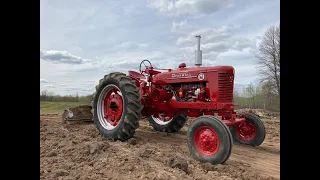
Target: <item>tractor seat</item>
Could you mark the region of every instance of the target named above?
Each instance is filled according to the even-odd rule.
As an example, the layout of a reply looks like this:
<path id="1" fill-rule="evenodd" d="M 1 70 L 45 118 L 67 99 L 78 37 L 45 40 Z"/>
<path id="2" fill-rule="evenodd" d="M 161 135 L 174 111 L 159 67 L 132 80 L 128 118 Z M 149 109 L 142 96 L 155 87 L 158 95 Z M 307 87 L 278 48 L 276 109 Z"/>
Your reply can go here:
<path id="1" fill-rule="evenodd" d="M 134 78 L 135 79 L 147 82 L 147 81 L 146 77 L 139 73 L 135 71 L 128 71 L 130 77 Z"/>

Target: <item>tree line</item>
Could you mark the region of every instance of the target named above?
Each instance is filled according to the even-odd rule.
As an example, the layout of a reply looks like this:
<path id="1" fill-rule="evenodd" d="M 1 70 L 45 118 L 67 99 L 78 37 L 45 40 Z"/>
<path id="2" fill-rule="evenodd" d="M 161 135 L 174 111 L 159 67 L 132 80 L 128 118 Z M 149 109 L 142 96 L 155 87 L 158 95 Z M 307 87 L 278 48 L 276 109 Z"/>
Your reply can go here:
<path id="1" fill-rule="evenodd" d="M 50 92 L 45 90 L 40 93 L 40 101 L 44 101 L 59 102 L 91 102 L 92 98 L 92 95 L 82 96 L 77 95 L 79 94 L 73 95 L 67 95 L 61 96 L 63 95 L 57 95 L 52 92 Z"/>
<path id="2" fill-rule="evenodd" d="M 235 108 L 238 109 L 242 109 L 246 108 L 253 109 L 266 109 L 264 110 L 279 112 L 280 110 L 280 100 L 279 96 L 275 93 L 274 89 L 270 83 L 271 82 L 266 82 L 256 85 L 250 84 L 245 88 L 241 91 L 234 91 L 234 104 L 236 104 Z"/>

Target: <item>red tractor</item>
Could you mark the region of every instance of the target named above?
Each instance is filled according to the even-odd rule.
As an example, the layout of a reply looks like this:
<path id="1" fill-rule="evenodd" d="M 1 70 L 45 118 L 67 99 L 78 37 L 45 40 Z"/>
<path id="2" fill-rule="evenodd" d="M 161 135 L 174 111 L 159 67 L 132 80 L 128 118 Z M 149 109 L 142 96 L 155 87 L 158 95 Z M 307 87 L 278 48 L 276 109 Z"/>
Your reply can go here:
<path id="1" fill-rule="evenodd" d="M 197 118 L 190 124 L 187 135 L 187 139 L 189 149 L 192 156 L 202 162 L 209 162 L 212 164 L 221 164 L 228 160 L 232 150 L 233 141 L 243 144 L 254 146 L 258 146 L 264 141 L 266 133 L 263 122 L 256 115 L 250 114 L 237 114 L 234 110 L 233 97 L 234 79 L 235 69 L 230 66 L 200 67 L 202 63 L 202 52 L 200 49 L 200 36 L 196 36 L 198 39 L 198 46 L 195 52 L 196 57 L 195 62 L 196 67 L 186 67 L 186 63 L 181 63 L 177 69 L 155 69 L 148 60 L 143 60 L 140 64 L 139 72 L 129 71 L 129 76 L 123 73 L 115 72 L 104 76 L 96 87 L 92 106 L 93 119 L 97 128 L 101 134 L 108 139 L 124 141 L 132 138 L 136 130 L 139 126 L 139 120 L 146 117 L 154 130 L 170 133 L 178 132 L 184 125 L 189 117 Z M 163 70 L 168 72 L 159 72 Z"/>

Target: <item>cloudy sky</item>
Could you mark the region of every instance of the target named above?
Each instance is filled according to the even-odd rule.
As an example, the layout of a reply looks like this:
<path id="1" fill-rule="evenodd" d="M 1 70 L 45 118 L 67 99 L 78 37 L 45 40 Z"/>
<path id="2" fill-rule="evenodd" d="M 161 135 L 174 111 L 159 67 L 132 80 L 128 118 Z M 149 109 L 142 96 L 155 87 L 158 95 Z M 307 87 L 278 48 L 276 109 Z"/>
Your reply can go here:
<path id="1" fill-rule="evenodd" d="M 234 66 L 236 70 L 236 86 L 242 87 L 251 82 L 256 82 L 257 76 L 253 54 L 262 36 L 267 28 L 280 23 L 280 0 L 131 0 L 40 0 L 40 91 L 47 90 L 59 94 L 77 94 L 84 95 L 93 93 L 95 85 L 104 75 L 113 71 L 127 72 L 129 69 L 138 71 L 141 60 L 149 59 L 154 66 L 161 68 L 177 67 L 179 63 L 184 62 L 189 66 L 194 66 L 194 52 L 196 45 L 195 35 L 201 34 L 201 48 L 203 52 L 203 66 L 228 65 Z"/>

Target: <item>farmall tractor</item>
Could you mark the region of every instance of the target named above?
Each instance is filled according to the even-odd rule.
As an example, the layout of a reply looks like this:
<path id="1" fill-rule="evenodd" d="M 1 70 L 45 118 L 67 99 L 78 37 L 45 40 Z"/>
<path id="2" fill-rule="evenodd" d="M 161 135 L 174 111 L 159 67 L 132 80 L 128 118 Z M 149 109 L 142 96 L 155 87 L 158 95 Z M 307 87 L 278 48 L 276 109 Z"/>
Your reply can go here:
<path id="1" fill-rule="evenodd" d="M 187 134 L 187 141 L 190 152 L 193 157 L 201 162 L 209 162 L 212 164 L 221 164 L 228 160 L 232 150 L 233 145 L 233 141 L 243 144 L 254 146 L 258 146 L 264 141 L 266 132 L 263 122 L 255 114 L 237 114 L 234 110 L 233 97 L 234 79 L 235 71 L 233 67 L 229 66 L 201 67 L 202 63 L 202 52 L 200 49 L 200 40 L 201 36 L 196 36 L 198 39 L 197 49 L 195 52 L 195 67 L 186 67 L 186 63 L 181 63 L 178 68 L 174 69 L 157 69 L 153 67 L 149 60 L 143 60 L 140 64 L 140 72 L 128 71 L 128 75 L 118 72 L 114 72 L 104 76 L 96 87 L 96 91 L 93 98 L 92 106 L 93 120 L 101 135 L 108 139 L 124 141 L 132 138 L 136 130 L 139 126 L 139 119 L 147 118 L 154 130 L 170 133 L 178 132 L 184 125 L 189 117 L 195 118 L 190 125 Z M 164 70 L 167 72 L 160 72 L 160 70 Z"/>

